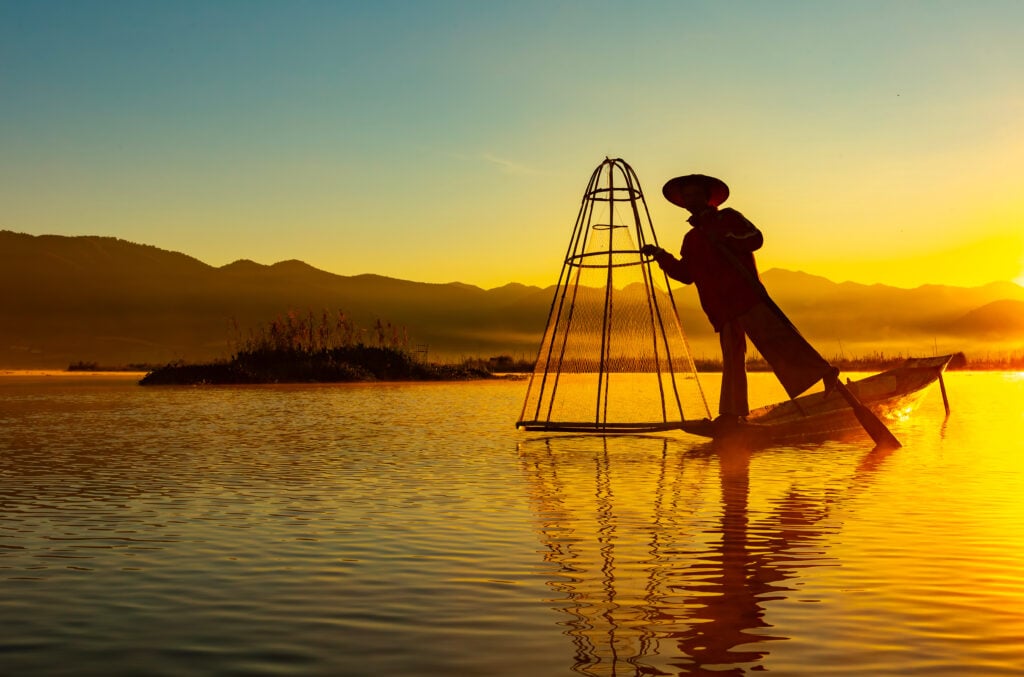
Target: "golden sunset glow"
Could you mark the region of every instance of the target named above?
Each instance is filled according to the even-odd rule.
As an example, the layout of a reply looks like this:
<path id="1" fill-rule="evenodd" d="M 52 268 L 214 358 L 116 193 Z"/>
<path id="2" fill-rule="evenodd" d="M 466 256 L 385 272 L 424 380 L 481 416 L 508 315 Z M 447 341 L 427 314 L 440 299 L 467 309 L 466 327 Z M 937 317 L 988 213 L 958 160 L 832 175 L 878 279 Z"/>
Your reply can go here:
<path id="1" fill-rule="evenodd" d="M 1024 395 L 1018 383 L 1001 384 L 1002 375 L 950 375 L 955 416 L 970 422 L 990 403 L 981 394 L 998 389 L 997 419 L 979 430 L 947 420 L 950 429 L 938 435 L 944 414 L 937 386 L 921 403 L 914 417 L 892 422 L 911 443 L 903 450 L 872 450 L 838 446 L 819 453 L 721 447 L 696 449 L 677 460 L 670 440 L 606 438 L 602 447 L 573 438 L 526 441 L 519 446 L 523 472 L 530 486 L 542 551 L 561 575 L 552 587 L 566 596 L 564 627 L 581 648 L 576 658 L 589 664 L 627 662 L 634 667 L 650 659 L 649 637 L 665 638 L 658 648 L 718 667 L 739 661 L 799 661 L 800 652 L 785 641 L 791 621 L 807 632 L 806 613 L 817 619 L 809 640 L 827 646 L 850 640 L 850 626 L 831 622 L 835 611 L 815 614 L 841 597 L 843 610 L 871 625 L 853 642 L 851 674 L 882 674 L 910 660 L 875 653 L 892 651 L 892 642 L 880 641 L 875 622 L 883 614 L 892 623 L 914 628 L 926 617 L 928 630 L 952 620 L 966 637 L 989 637 L 998 614 L 999 637 L 1017 637 L 1024 627 L 1021 614 L 989 611 L 1015 609 L 1024 603 L 1024 579 L 1012 553 L 1024 546 L 1024 532 L 1011 527 L 1019 513 L 1018 460 L 998 451 L 965 458 L 950 457 L 949 439 L 967 433 L 985 449 L 1007 450 L 1018 447 L 1022 402 L 1004 403 L 1007 395 Z M 934 654 L 921 653 L 918 636 L 910 653 L 932 663 L 933 674 L 956 674 L 954 669 L 934 667 L 943 660 L 973 666 L 977 647 L 939 641 Z M 995 640 L 997 654 L 1005 650 L 1008 665 L 1020 651 L 1018 643 Z M 960 475 L 945 494 L 935 489 L 952 471 Z M 689 555 L 702 553 L 698 564 Z"/>
<path id="2" fill-rule="evenodd" d="M 1024 0 L 864 0 L 850 1 L 588 0 L 0 0 L 0 674 L 106 674 L 529 675 L 1016 675 L 1024 667 Z"/>
<path id="3" fill-rule="evenodd" d="M 606 156 L 624 158 L 636 169 L 662 241 L 679 243 L 686 215 L 660 198 L 666 179 L 694 171 L 721 176 L 733 189 L 728 204 L 744 213 L 766 233 L 761 267 L 784 267 L 833 279 L 911 287 L 927 283 L 965 285 L 1021 279 L 1024 158 L 1024 48 L 1019 36 L 1024 4 L 996 1 L 937 9 L 917 3 L 778 5 L 648 2 L 577 13 L 564 4 L 416 3 L 399 12 L 347 2 L 305 4 L 301 10 L 269 4 L 254 12 L 229 4 L 175 3 L 120 12 L 114 6 L 15 2 L 4 9 L 0 40 L 10 77 L 0 82 L 1 226 L 17 232 L 106 235 L 186 253 L 217 267 L 243 257 L 267 264 L 293 258 L 341 275 L 372 273 L 425 282 L 463 282 L 491 288 L 513 282 L 553 285 L 587 175 Z"/>

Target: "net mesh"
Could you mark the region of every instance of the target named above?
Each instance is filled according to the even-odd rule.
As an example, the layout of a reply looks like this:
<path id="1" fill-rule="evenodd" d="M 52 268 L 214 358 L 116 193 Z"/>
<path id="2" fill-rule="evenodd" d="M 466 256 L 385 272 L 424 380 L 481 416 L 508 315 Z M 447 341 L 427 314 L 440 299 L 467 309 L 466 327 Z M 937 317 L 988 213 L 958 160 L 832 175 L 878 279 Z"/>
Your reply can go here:
<path id="1" fill-rule="evenodd" d="M 644 244 L 658 244 L 640 185 L 632 168 L 621 159 L 606 159 L 594 172 L 586 190 L 561 273 L 518 426 L 531 430 L 632 431 L 671 429 L 684 419 L 684 405 L 702 404 L 708 412 L 668 280 L 658 266 L 640 252 Z"/>

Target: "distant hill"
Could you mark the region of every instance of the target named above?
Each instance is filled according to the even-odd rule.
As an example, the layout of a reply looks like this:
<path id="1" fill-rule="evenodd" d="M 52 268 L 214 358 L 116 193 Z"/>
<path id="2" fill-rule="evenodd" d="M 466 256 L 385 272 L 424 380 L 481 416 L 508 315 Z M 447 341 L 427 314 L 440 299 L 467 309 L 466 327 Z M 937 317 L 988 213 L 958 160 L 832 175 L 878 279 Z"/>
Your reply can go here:
<path id="1" fill-rule="evenodd" d="M 551 294 L 536 287 L 513 284 L 490 291 L 463 284 L 425 284 L 372 275 L 342 276 L 322 271 L 297 260 L 266 265 L 242 260 L 217 268 L 183 254 L 106 237 L 33 236 L 0 230 L 0 367 L 62 367 L 79 360 L 113 364 L 211 359 L 230 355 L 230 341 L 249 329 L 293 310 L 300 312 L 340 311 L 365 328 L 378 319 L 406 327 L 415 343 L 432 356 L 453 358 L 502 353 L 533 354 L 545 321 Z"/>
<path id="2" fill-rule="evenodd" d="M 874 337 L 905 337 L 922 335 L 974 338 L 983 333 L 1001 341 L 1024 340 L 1019 329 L 1011 322 L 990 324 L 984 332 L 969 318 L 963 319 L 970 312 L 997 301 L 1024 301 L 1024 288 L 1009 282 L 996 282 L 981 286 L 968 288 L 938 285 L 924 285 L 910 290 L 878 284 L 868 285 L 849 282 L 834 283 L 824 278 L 803 273 L 773 269 L 762 273 L 762 279 L 776 301 L 794 320 L 804 333 L 813 336 L 859 341 Z"/>
<path id="3" fill-rule="evenodd" d="M 0 368 L 62 368 L 77 360 L 108 364 L 204 360 L 231 355 L 231 342 L 252 327 L 288 312 L 340 311 L 364 327 L 379 319 L 407 328 L 414 344 L 434 359 L 507 354 L 532 358 L 545 325 L 554 289 L 514 284 L 487 290 L 464 284 L 428 284 L 373 275 L 339 276 L 294 260 L 265 265 L 242 259 L 218 268 L 181 253 L 107 237 L 35 236 L 0 230 Z M 908 290 L 879 285 L 839 284 L 803 273 L 772 269 L 762 274 L 765 284 L 801 330 L 827 354 L 834 354 L 836 344 L 851 350 L 876 345 L 932 345 L 936 339 L 1021 342 L 1024 288 L 1005 282 L 967 289 L 934 285 Z M 676 295 L 682 320 L 697 353 L 716 353 L 715 338 L 699 308 L 693 288 L 683 288 Z"/>
<path id="4" fill-rule="evenodd" d="M 1008 334 L 1024 337 L 1024 301 L 1008 299 L 993 302 L 972 310 L 949 324 L 949 330 L 953 333 L 965 336 L 973 336 L 983 338 L 993 337 L 1000 338 Z"/>

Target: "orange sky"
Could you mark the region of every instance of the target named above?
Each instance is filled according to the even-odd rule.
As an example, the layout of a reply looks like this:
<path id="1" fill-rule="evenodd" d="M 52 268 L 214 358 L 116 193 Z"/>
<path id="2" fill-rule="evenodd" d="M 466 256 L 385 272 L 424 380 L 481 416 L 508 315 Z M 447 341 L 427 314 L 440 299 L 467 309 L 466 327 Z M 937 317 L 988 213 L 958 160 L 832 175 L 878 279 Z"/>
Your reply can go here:
<path id="1" fill-rule="evenodd" d="M 972 286 L 996 280 L 1024 280 L 1024 150 L 1024 4 L 1015 1 L 806 3 L 643 2 L 390 3 L 210 3 L 185 0 L 174 3 L 6 3 L 0 11 L 0 227 L 19 232 L 108 235 L 187 253 L 216 266 L 244 257 L 266 264 L 294 257 L 339 274 L 375 273 L 426 282 L 460 281 L 489 288 L 513 281 L 544 285 L 555 282 L 587 179 L 605 156 L 623 157 L 638 171 L 660 239 L 668 245 L 682 238 L 684 214 L 660 198 L 661 183 L 674 175 L 696 172 L 718 175 L 733 187 L 729 205 L 745 213 L 767 235 L 759 265 L 802 270 L 834 279 L 912 287 L 926 282 Z"/>

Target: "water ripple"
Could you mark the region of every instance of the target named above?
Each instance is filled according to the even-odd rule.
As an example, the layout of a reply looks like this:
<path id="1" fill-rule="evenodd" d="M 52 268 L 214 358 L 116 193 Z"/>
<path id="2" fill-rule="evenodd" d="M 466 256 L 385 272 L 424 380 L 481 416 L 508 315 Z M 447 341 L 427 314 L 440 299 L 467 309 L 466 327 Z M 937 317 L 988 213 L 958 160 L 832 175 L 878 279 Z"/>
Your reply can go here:
<path id="1" fill-rule="evenodd" d="M 893 452 L 873 451 L 860 441 L 730 453 L 682 435 L 642 437 L 526 436 L 511 429 L 526 387 L 523 383 L 425 384 L 142 389 L 124 381 L 0 381 L 0 662 L 13 674 L 505 674 L 739 674 L 756 670 L 801 674 L 872 675 L 915 672 L 935 675 L 1014 674 L 1024 660 L 1024 564 L 1023 380 L 993 375 L 955 374 L 947 378 L 955 413 L 946 421 L 937 397 L 895 430 L 906 446 Z"/>

